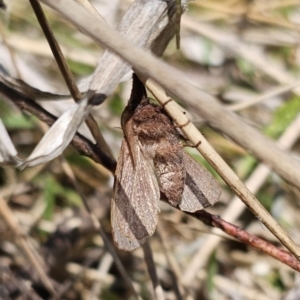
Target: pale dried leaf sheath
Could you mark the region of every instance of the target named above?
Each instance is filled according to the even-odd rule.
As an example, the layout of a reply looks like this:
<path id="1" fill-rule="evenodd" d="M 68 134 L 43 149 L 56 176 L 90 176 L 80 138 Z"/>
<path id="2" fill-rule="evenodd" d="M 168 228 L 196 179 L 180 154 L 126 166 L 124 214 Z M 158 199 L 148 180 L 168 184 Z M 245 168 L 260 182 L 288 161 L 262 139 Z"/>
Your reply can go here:
<path id="1" fill-rule="evenodd" d="M 55 158 L 61 154 L 69 144 L 81 124 L 91 110 L 91 106 L 88 105 L 88 100 L 84 98 L 79 102 L 74 104 L 58 118 L 55 122 L 46 133 L 30 155 L 24 162 L 20 167 L 23 168 L 28 167 L 32 167 L 40 164 L 45 163 Z"/>
<path id="2" fill-rule="evenodd" d="M 218 200 L 220 196 L 222 191 L 220 185 L 212 175 L 212 174 L 194 160 L 190 155 L 183 151 L 183 161 L 186 172 L 186 179 L 181 203 L 179 206 L 182 211 L 194 212 L 215 204 Z"/>
<path id="3" fill-rule="evenodd" d="M 13 144 L 5 127 L 0 118 L 0 165 L 17 165 L 21 163 L 21 161 L 17 156 L 17 152 Z"/>
<path id="4" fill-rule="evenodd" d="M 158 220 L 158 214 L 159 212 L 158 203 L 160 196 L 159 187 L 157 181 L 149 163 L 145 158 L 136 140 L 131 143 L 131 148 L 135 147 L 136 164 L 134 167 L 133 162 L 126 139 L 123 139 L 117 166 L 115 177 L 114 192 L 111 207 L 111 219 L 113 238 L 115 243 L 119 249 L 131 251 L 139 247 L 154 233 Z"/>

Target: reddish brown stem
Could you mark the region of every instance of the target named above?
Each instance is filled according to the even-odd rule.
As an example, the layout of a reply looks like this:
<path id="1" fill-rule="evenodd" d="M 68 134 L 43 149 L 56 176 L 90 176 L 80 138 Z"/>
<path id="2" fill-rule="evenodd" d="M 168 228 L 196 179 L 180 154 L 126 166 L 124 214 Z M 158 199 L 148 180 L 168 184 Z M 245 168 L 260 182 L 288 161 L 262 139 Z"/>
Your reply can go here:
<path id="1" fill-rule="evenodd" d="M 203 210 L 193 213 L 195 214 L 189 214 L 205 223 L 207 226 L 218 228 L 241 242 L 250 246 L 276 259 L 289 266 L 295 270 L 300 272 L 300 263 L 293 255 L 286 251 L 281 249 L 262 239 L 248 233 L 244 230 L 234 225 L 227 222 L 216 215 L 209 214 L 208 212 Z"/>

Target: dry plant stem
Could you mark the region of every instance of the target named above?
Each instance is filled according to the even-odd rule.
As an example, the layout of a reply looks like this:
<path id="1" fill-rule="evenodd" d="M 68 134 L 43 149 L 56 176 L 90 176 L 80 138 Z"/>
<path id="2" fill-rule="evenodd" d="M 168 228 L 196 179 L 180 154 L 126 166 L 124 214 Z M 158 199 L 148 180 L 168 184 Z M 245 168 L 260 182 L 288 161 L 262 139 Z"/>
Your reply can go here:
<path id="1" fill-rule="evenodd" d="M 152 283 L 154 291 L 155 297 L 155 299 L 159 300 L 163 300 L 165 299 L 162 287 L 161 287 L 156 271 L 156 267 L 153 258 L 153 253 L 148 240 L 142 247 L 144 254 L 144 258 L 147 266 L 148 272 L 150 276 Z"/>
<path id="2" fill-rule="evenodd" d="M 179 49 L 180 49 L 180 30 L 181 14 L 181 0 L 176 0 L 176 19 L 175 28 L 176 44 L 176 48 Z"/>
<path id="3" fill-rule="evenodd" d="M 275 143 L 262 135 L 257 131 L 246 124 L 236 115 L 230 112 L 217 103 L 215 98 L 193 87 L 184 77 L 181 73 L 168 66 L 163 62 L 152 56 L 133 46 L 107 25 L 99 19 L 90 14 L 74 2 L 70 0 L 58 1 L 42 0 L 42 2 L 53 8 L 95 40 L 103 44 L 134 66 L 138 72 L 151 77 L 161 84 L 165 89 L 182 100 L 192 104 L 192 108 L 198 111 L 200 116 L 204 119 L 211 125 L 229 136 L 254 154 L 259 159 L 263 161 L 274 169 L 277 173 L 295 186 L 300 187 L 299 179 L 300 177 L 300 162 L 284 151 L 278 148 Z M 294 252 L 298 257 L 300 253 L 294 246 Z M 175 120 L 177 116 L 172 116 Z"/>
<path id="4" fill-rule="evenodd" d="M 71 95 L 77 103 L 82 97 L 75 80 L 73 75 L 68 66 L 64 56 L 56 40 L 48 22 L 42 8 L 40 4 L 37 0 L 29 0 L 38 20 L 41 27 L 48 42 L 54 57 L 57 63 L 63 77 L 67 85 Z M 86 120 L 86 123 L 92 134 L 95 140 L 98 145 L 107 156 L 113 159 L 112 153 L 109 147 L 105 141 L 98 127 L 98 125 L 92 115 L 89 115 Z"/>
<path id="5" fill-rule="evenodd" d="M 240 228 L 225 221 L 218 216 L 209 214 L 207 211 L 202 210 L 190 215 L 200 220 L 206 224 L 206 225 L 221 229 L 223 231 L 242 242 L 276 259 L 289 266 L 295 270 L 299 272 L 300 270 L 300 262 L 293 256 L 289 253 L 259 238 L 248 233 Z"/>
<path id="6" fill-rule="evenodd" d="M 21 110 L 26 111 L 32 114 L 45 123 L 50 126 L 58 119 L 44 109 L 32 99 L 23 94 L 20 93 L 5 85 L 4 83 L 0 82 L 0 94 L 8 100 L 18 106 Z M 79 153 L 88 157 L 92 159 L 96 162 L 101 164 L 113 173 L 116 167 L 116 160 L 112 159 L 102 152 L 101 149 L 79 133 L 77 133 L 72 140 L 71 144 Z"/>
<path id="7" fill-rule="evenodd" d="M 213 234 L 208 237 L 205 242 L 199 250 L 194 256 L 192 260 L 186 268 L 183 277 L 183 282 L 188 283 L 192 281 L 196 275 L 198 269 L 202 268 L 205 264 L 212 252 L 216 249 L 218 245 L 222 240 L 218 235 L 218 229 L 213 229 L 212 232 Z M 271 170 L 266 166 L 262 164 L 259 164 L 244 184 L 250 189 L 253 194 L 257 193 L 271 172 Z M 277 143 L 284 149 L 291 148 L 294 143 L 298 140 L 300 133 L 300 113 L 289 127 L 279 139 Z M 236 196 L 231 199 L 230 204 L 222 215 L 221 217 L 229 222 L 235 222 L 235 221 L 245 209 L 244 205 L 241 203 L 239 198 Z"/>
<path id="8" fill-rule="evenodd" d="M 177 103 L 167 96 L 163 90 L 150 79 L 146 81 L 146 85 L 158 101 L 163 105 L 165 109 L 173 118 L 176 123 L 187 137 L 198 150 L 213 167 L 236 194 L 266 226 L 295 256 L 299 257 L 299 249 L 280 226 L 266 210 L 225 162 L 216 152 L 198 130 L 190 121 L 186 116 L 179 108 Z M 141 80 L 145 82 L 145 77 Z"/>
<path id="9" fill-rule="evenodd" d="M 178 300 L 188 299 L 191 296 L 187 296 L 187 290 L 185 290 L 183 286 L 181 281 L 182 273 L 178 264 L 178 263 L 172 254 L 172 253 L 166 241 L 166 237 L 163 226 L 162 226 L 160 222 L 159 222 L 157 226 L 156 233 L 162 245 L 164 254 L 165 254 L 168 263 L 173 274 L 173 287 L 177 296 Z"/>
<path id="10" fill-rule="evenodd" d="M 251 10 L 254 11 L 260 11 L 267 10 L 269 11 L 275 9 L 291 6 L 299 5 L 299 0 L 284 0 L 286 1 L 279 0 L 275 0 L 271 2 L 265 2 L 267 3 L 262 2 L 258 2 L 252 3 Z"/>
<path id="11" fill-rule="evenodd" d="M 109 253 L 105 253 L 98 265 L 98 272 L 102 274 L 108 274 L 111 267 L 113 263 L 113 258 Z M 99 299 L 101 293 L 102 287 L 100 283 L 95 281 L 92 285 L 91 288 L 91 293 L 94 300 Z"/>
<path id="12" fill-rule="evenodd" d="M 267 17 L 263 14 L 259 13 L 256 12 L 256 13 L 251 12 L 247 14 L 247 18 L 251 21 L 258 22 L 260 22 L 268 24 L 282 27 L 288 29 L 293 30 L 299 32 L 300 30 L 298 24 L 294 23 L 292 23 L 284 19 L 278 19 L 278 17 L 274 18 L 275 17 Z"/>
<path id="13" fill-rule="evenodd" d="M 290 90 L 300 86 L 300 81 L 298 81 L 294 83 L 287 86 L 283 86 L 277 87 L 263 94 L 256 97 L 253 97 L 248 101 L 241 103 L 234 104 L 230 104 L 226 106 L 229 110 L 234 111 L 238 111 L 249 107 L 257 104 L 269 98 L 280 95 L 281 94 L 290 91 Z"/>
<path id="14" fill-rule="evenodd" d="M 16 242 L 18 243 L 23 250 L 26 256 L 31 263 L 34 268 L 39 276 L 41 281 L 44 286 L 52 295 L 57 294 L 51 281 L 45 272 L 45 264 L 42 259 L 30 243 L 26 235 L 22 233 L 22 231 L 15 219 L 13 214 L 3 198 L 0 197 L 0 213 L 8 226 L 12 231 L 15 235 Z"/>
<path id="15" fill-rule="evenodd" d="M 77 2 L 87 9 L 88 10 L 93 14 L 98 17 L 102 18 L 102 17 L 94 7 L 89 0 L 74 0 Z M 103 20 L 105 21 L 104 18 Z"/>
<path id="16" fill-rule="evenodd" d="M 67 175 L 71 180 L 76 190 L 80 196 L 83 203 L 87 211 L 95 229 L 99 232 L 108 251 L 114 259 L 114 262 L 125 282 L 130 289 L 133 295 L 137 298 L 139 297 L 136 292 L 128 274 L 125 268 L 119 258 L 112 243 L 109 240 L 105 232 L 101 223 L 93 212 L 84 194 L 81 189 L 73 172 L 68 163 L 63 159 L 62 165 L 63 169 Z"/>

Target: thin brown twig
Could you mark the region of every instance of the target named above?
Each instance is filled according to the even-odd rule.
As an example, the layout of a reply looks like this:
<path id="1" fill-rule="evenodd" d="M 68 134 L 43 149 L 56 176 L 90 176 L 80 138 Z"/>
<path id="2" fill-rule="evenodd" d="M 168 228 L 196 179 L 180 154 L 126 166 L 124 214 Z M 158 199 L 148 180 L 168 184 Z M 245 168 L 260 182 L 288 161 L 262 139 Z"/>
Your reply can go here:
<path id="1" fill-rule="evenodd" d="M 196 275 L 197 270 L 203 268 L 208 258 L 212 253 L 218 246 L 221 241 L 221 237 L 216 234 L 216 230 L 212 230 L 214 234 L 209 235 L 205 241 L 200 249 L 195 254 L 192 259 L 186 267 L 183 277 L 183 282 L 191 282 Z M 270 168 L 263 164 L 259 164 L 247 179 L 244 184 L 250 189 L 253 194 L 257 194 L 257 193 L 267 179 L 271 172 Z M 298 115 L 278 140 L 277 143 L 284 149 L 288 149 L 292 147 L 294 143 L 298 140 L 299 136 L 300 122 L 300 115 Z M 234 223 L 235 221 L 241 214 L 246 208 L 237 196 L 235 196 L 228 202 L 230 203 L 222 213 L 221 217 L 227 221 L 227 222 Z"/>
<path id="2" fill-rule="evenodd" d="M 211 227 L 219 228 L 220 229 L 241 242 L 250 246 L 266 254 L 287 265 L 300 273 L 300 262 L 292 255 L 288 252 L 275 246 L 268 242 L 262 239 L 250 234 L 244 230 L 239 227 L 229 223 L 222 219 L 217 215 L 213 215 L 203 210 L 202 211 L 198 211 L 192 214 L 188 213 L 190 215 L 200 220 L 207 225 Z"/>
<path id="3" fill-rule="evenodd" d="M 182 273 L 177 262 L 176 261 L 170 250 L 167 241 L 166 243 L 166 238 L 164 230 L 160 223 L 158 223 L 156 231 L 156 233 L 158 236 L 168 263 L 170 268 L 172 272 L 174 284 L 174 290 L 176 294 L 178 300 L 188 299 L 187 298 L 187 293 L 188 291 L 184 289 L 184 287 L 182 284 L 181 279 Z"/>

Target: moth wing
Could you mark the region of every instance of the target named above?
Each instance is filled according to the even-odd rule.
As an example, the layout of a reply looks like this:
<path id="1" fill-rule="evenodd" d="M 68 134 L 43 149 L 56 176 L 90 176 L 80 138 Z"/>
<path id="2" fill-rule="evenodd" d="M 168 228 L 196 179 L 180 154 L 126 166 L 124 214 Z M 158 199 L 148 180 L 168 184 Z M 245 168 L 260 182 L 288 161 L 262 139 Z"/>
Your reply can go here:
<path id="1" fill-rule="evenodd" d="M 123 138 L 115 176 L 114 191 L 111 206 L 111 219 L 113 239 L 118 248 L 127 251 L 131 251 L 141 246 L 154 232 L 157 225 L 159 208 L 158 207 L 158 202 L 160 198 L 160 193 L 157 180 L 148 160 L 144 156 L 137 142 L 132 144 L 135 149 L 135 165 L 134 167 L 127 142 Z"/>
<path id="2" fill-rule="evenodd" d="M 184 189 L 181 203 L 179 206 L 182 211 L 194 212 L 215 204 L 218 200 L 221 194 L 221 187 L 212 174 L 194 160 L 190 155 L 183 151 L 183 161 L 186 171 L 186 177 Z"/>

